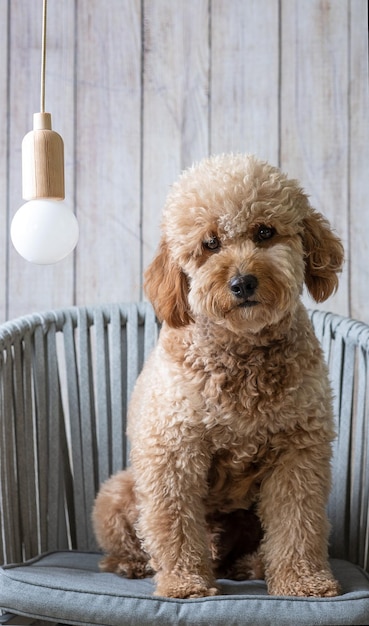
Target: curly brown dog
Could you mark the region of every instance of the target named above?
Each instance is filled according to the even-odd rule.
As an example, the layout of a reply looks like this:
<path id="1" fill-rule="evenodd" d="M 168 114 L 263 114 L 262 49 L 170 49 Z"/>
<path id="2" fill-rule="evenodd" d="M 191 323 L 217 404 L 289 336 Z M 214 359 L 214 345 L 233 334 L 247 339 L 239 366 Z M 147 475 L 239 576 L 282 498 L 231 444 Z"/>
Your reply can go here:
<path id="1" fill-rule="evenodd" d="M 137 381 L 130 405 L 128 433 L 131 441 L 131 468 L 108 479 L 97 496 L 93 516 L 96 536 L 106 554 L 101 568 L 136 578 L 156 572 L 157 595 L 185 598 L 217 594 L 216 577 L 221 574 L 236 578 L 259 577 L 264 573 L 270 594 L 306 596 L 334 596 L 340 592 L 328 565 L 327 549 L 329 526 L 325 513 L 330 484 L 331 443 L 334 436 L 330 386 L 321 350 L 300 297 L 304 282 L 315 301 L 322 302 L 336 290 L 343 257 L 342 245 L 322 216 L 311 207 L 299 184 L 268 164 L 248 155 L 214 156 L 185 171 L 170 191 L 164 211 L 160 249 L 146 273 L 146 292 L 163 324 L 157 345 Z"/>

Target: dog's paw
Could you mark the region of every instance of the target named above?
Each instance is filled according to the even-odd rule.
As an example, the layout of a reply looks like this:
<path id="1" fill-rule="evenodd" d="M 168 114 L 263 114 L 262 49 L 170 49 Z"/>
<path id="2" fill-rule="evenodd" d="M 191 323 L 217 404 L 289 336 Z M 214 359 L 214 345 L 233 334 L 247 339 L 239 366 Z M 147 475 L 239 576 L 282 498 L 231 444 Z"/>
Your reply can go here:
<path id="1" fill-rule="evenodd" d="M 156 576 L 157 583 L 155 595 L 176 598 L 193 598 L 213 596 L 217 595 L 219 591 L 212 583 L 205 580 L 202 576 L 193 574 L 180 574 L 174 572 L 165 575 L 161 574 Z"/>
<path id="2" fill-rule="evenodd" d="M 333 597 L 341 594 L 341 590 L 340 586 L 329 571 L 322 570 L 309 575 L 305 574 L 298 577 L 288 577 L 285 579 L 275 580 L 268 584 L 268 590 L 271 595 L 296 596 L 317 597 Z"/>
<path id="3" fill-rule="evenodd" d="M 119 575 L 134 579 L 144 578 L 152 576 L 154 573 L 147 560 L 143 559 L 124 559 L 118 556 L 108 555 L 101 559 L 99 566 L 101 571 L 115 573 Z"/>

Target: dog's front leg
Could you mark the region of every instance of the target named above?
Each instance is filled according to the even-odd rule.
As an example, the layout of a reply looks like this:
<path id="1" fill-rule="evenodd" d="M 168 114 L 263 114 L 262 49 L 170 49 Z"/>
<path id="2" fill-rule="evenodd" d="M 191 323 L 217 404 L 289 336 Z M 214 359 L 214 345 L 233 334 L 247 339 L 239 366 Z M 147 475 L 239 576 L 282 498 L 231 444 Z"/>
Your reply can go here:
<path id="1" fill-rule="evenodd" d="M 290 450 L 282 454 L 272 472 L 262 483 L 260 495 L 259 513 L 265 532 L 262 547 L 262 553 L 265 569 L 265 575 L 269 592 L 274 595 L 311 596 L 334 596 L 339 594 L 339 586 L 333 577 L 328 562 L 328 541 L 329 525 L 326 514 L 326 502 L 329 486 L 329 446 L 325 445 L 317 446 L 312 450 Z"/>
<path id="2" fill-rule="evenodd" d="M 205 526 L 205 515 L 203 501 L 206 494 L 208 462 L 204 453 L 196 449 L 196 442 L 192 441 L 190 445 L 180 443 L 174 448 L 168 449 L 161 444 L 156 447 L 151 439 L 150 459 L 142 457 L 140 450 L 135 450 L 132 456 L 132 461 L 135 473 L 136 488 L 139 510 L 138 531 L 146 551 L 150 554 L 152 567 L 156 570 L 156 595 L 185 598 L 215 595 L 217 591 L 213 575 Z"/>

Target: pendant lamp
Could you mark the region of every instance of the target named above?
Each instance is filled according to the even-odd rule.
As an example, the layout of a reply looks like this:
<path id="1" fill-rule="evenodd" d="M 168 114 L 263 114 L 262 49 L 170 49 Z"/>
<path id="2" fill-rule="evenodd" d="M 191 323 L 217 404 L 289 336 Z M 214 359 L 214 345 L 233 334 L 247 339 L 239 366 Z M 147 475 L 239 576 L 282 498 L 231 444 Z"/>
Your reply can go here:
<path id="1" fill-rule="evenodd" d="M 33 115 L 33 130 L 26 134 L 22 143 L 22 196 L 27 202 L 16 212 L 11 225 L 11 238 L 14 246 L 20 255 L 30 262 L 38 264 L 52 264 L 60 261 L 73 251 L 78 241 L 79 229 L 77 220 L 73 212 L 63 201 L 65 197 L 64 182 L 64 146 L 62 138 L 58 133 L 52 130 L 51 115 L 45 112 L 46 31 L 47 11 L 47 0 L 43 0 L 41 73 L 41 96 L 40 112 Z"/>

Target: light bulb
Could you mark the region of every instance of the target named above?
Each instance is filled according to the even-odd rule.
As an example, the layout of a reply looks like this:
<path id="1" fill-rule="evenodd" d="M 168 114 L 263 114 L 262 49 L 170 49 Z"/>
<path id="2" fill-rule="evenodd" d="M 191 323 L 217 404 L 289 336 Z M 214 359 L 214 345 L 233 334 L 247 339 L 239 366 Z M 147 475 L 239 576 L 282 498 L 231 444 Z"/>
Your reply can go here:
<path id="1" fill-rule="evenodd" d="M 29 262 L 39 264 L 49 264 L 56 263 L 66 257 L 76 246 L 79 234 L 78 222 L 73 212 L 64 202 L 47 199 L 36 199 L 26 203 L 16 212 L 11 225 L 11 239 L 18 253 Z"/>
<path id="2" fill-rule="evenodd" d="M 40 112 L 33 115 L 34 126 L 33 130 L 26 134 L 22 142 L 22 195 L 25 200 L 29 200 L 16 212 L 11 225 L 11 239 L 18 253 L 29 262 L 39 264 L 50 264 L 59 262 L 69 254 L 76 246 L 79 234 L 78 222 L 72 210 L 62 201 L 65 197 L 64 190 L 64 147 L 62 137 L 51 128 L 51 117 L 50 113 Z"/>

